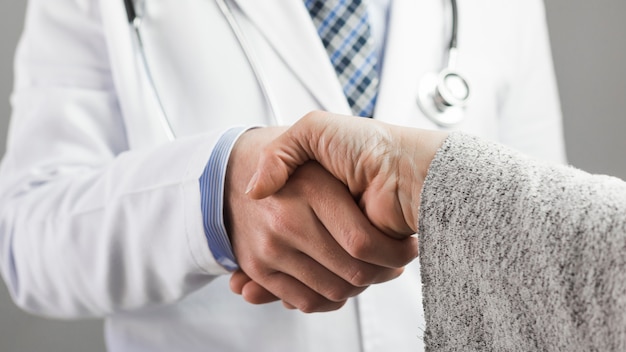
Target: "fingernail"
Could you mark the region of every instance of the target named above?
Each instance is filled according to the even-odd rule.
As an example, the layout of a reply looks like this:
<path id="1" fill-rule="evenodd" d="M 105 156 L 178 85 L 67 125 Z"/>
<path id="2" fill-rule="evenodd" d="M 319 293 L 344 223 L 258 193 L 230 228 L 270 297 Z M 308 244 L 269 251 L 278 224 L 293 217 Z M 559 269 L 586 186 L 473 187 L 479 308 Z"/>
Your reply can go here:
<path id="1" fill-rule="evenodd" d="M 245 194 L 249 194 L 254 188 L 256 185 L 256 184 L 258 177 L 258 171 L 254 173 L 246 189 Z"/>

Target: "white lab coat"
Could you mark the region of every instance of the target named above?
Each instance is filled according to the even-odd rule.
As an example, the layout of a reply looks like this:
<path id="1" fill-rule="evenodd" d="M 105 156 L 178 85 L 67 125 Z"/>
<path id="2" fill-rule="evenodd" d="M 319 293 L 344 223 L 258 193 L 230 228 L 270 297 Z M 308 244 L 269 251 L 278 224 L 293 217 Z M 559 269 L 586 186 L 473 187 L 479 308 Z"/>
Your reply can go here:
<path id="1" fill-rule="evenodd" d="M 178 140 L 169 142 L 159 121 L 159 111 L 138 56 L 121 0 L 30 0 L 25 30 L 17 56 L 13 112 L 6 155 L 0 170 L 0 256 L 3 276 L 17 305 L 33 313 L 62 318 L 107 317 L 107 342 L 111 351 L 419 351 L 422 325 L 419 268 L 413 264 L 399 280 L 373 287 L 335 313 L 307 315 L 283 309 L 279 304 L 251 306 L 228 290 L 226 272 L 213 260 L 203 232 L 198 179 L 218 138 L 228 127 L 272 124 L 266 102 L 242 49 L 213 0 L 147 0 L 143 32 L 149 64 Z M 541 0 L 476 0 L 460 2 L 459 67 L 471 83 L 473 97 L 467 109 L 467 119 L 458 129 L 489 138 L 545 159 L 564 161 L 559 107 Z M 283 123 L 291 123 L 314 108 L 343 113 L 350 112 L 327 56 L 301 0 L 235 0 L 230 5 L 265 73 Z M 384 65 L 375 117 L 385 122 L 436 129 L 419 111 L 416 102 L 418 84 L 424 73 L 442 69 L 450 27 L 446 0 L 395 0 L 391 8 Z"/>

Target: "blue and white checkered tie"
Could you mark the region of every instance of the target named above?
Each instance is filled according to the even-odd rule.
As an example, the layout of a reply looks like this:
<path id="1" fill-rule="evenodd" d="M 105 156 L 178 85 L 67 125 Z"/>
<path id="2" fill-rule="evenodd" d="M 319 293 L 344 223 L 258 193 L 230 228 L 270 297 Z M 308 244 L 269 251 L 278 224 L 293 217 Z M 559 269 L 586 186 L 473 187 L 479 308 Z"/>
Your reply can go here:
<path id="1" fill-rule="evenodd" d="M 311 0 L 305 0 L 305 4 L 311 16 L 336 72 L 350 106 L 354 115 L 366 117 L 372 116 L 376 100 L 378 87 L 377 58 L 371 33 L 366 5 L 360 0 L 333 0 L 329 1 Z"/>

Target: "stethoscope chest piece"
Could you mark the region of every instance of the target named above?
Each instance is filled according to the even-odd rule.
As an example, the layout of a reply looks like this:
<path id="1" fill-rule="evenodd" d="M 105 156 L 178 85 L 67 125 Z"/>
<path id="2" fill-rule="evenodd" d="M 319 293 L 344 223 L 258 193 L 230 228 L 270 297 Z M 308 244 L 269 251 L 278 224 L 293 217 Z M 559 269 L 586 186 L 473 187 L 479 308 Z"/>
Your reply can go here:
<path id="1" fill-rule="evenodd" d="M 465 107 L 470 97 L 470 86 L 466 79 L 460 74 L 454 70 L 446 69 L 437 74 L 435 73 L 430 73 L 423 77 L 420 83 L 417 102 L 423 113 L 432 121 L 441 127 L 452 127 L 458 124 L 464 119 L 465 113 Z"/>

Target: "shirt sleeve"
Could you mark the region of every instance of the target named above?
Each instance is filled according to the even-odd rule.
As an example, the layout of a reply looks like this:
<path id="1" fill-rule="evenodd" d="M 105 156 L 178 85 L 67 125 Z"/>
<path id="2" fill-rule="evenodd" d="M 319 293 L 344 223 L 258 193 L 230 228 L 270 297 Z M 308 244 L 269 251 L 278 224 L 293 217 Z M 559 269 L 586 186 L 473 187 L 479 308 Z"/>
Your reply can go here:
<path id="1" fill-rule="evenodd" d="M 224 133 L 218 141 L 202 174 L 199 180 L 201 196 L 201 208 L 203 216 L 204 231 L 212 254 L 217 262 L 227 270 L 234 271 L 238 269 L 238 265 L 236 261 L 224 223 L 224 191 L 225 177 L 228 160 L 233 147 L 238 138 L 247 130 L 243 126 L 231 129 Z"/>

